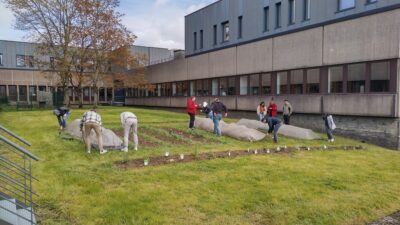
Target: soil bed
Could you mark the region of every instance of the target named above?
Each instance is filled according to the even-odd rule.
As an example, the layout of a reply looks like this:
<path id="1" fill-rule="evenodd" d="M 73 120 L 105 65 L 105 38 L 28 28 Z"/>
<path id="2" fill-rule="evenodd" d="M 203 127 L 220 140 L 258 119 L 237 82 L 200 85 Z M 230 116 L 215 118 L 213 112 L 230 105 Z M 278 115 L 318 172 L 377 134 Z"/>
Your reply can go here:
<path id="1" fill-rule="evenodd" d="M 210 160 L 220 158 L 230 158 L 243 156 L 254 155 L 279 154 L 285 154 L 298 151 L 309 151 L 322 150 L 326 151 L 339 150 L 364 150 L 363 146 L 343 146 L 339 147 L 326 147 L 328 148 L 320 147 L 278 147 L 269 149 L 263 148 L 265 149 L 239 150 L 226 151 L 214 152 L 210 152 L 200 153 L 196 155 L 192 154 L 188 155 L 184 155 L 183 159 L 180 158 L 180 155 L 162 156 L 151 157 L 147 159 L 149 160 L 148 166 L 156 166 L 168 164 L 185 163 L 189 162 L 196 161 Z M 115 162 L 116 166 L 127 169 L 130 168 L 139 168 L 144 167 L 144 158 L 143 158 L 126 161 L 121 161 Z"/>
<path id="2" fill-rule="evenodd" d="M 167 132 L 175 134 L 183 137 L 186 139 L 198 142 L 217 142 L 217 141 L 210 139 L 204 137 L 196 134 L 192 134 L 175 128 L 162 127 L 161 129 L 166 130 Z"/>
<path id="3" fill-rule="evenodd" d="M 147 141 L 139 135 L 138 136 L 139 145 L 143 147 L 147 147 L 152 148 L 161 146 L 159 144 L 155 142 Z M 120 136 L 118 137 L 123 138 L 124 136 L 124 131 L 122 130 L 113 130 L 117 136 Z M 132 136 L 132 133 L 130 133 L 129 136 Z M 132 138 L 129 138 L 129 140 L 132 140 Z"/>
<path id="4" fill-rule="evenodd" d="M 158 139 L 164 142 L 170 143 L 174 145 L 186 145 L 189 143 L 183 140 L 180 140 L 174 137 L 170 137 L 165 135 L 160 132 L 155 131 L 147 128 L 141 128 L 141 132 L 142 132 L 148 135 Z"/>

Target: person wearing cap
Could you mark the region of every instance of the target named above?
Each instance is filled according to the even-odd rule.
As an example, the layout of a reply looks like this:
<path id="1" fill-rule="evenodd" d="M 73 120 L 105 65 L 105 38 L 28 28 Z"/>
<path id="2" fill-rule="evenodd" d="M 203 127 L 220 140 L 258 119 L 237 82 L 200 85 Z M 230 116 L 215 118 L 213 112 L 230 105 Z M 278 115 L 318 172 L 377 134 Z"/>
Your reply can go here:
<path id="1" fill-rule="evenodd" d="M 206 118 L 208 118 L 212 119 L 213 117 L 213 113 L 211 108 L 211 104 L 210 106 L 207 102 L 203 102 L 203 106 L 202 104 L 203 107 L 201 111 L 206 115 Z"/>
<path id="2" fill-rule="evenodd" d="M 189 129 L 194 129 L 194 126 L 195 116 L 197 108 L 197 104 L 195 102 L 196 98 L 197 97 L 193 96 L 189 98 L 187 102 L 187 112 L 190 118 L 189 125 Z"/>
<path id="3" fill-rule="evenodd" d="M 135 114 L 134 114 L 130 112 L 124 112 L 120 114 L 121 123 L 124 130 L 123 148 L 122 151 L 124 152 L 128 152 L 128 144 L 129 134 L 132 129 L 133 137 L 134 148 L 136 152 L 138 149 L 138 137 L 137 132 L 138 124 L 138 120 Z"/>
<path id="4" fill-rule="evenodd" d="M 104 154 L 108 151 L 103 149 L 102 129 L 101 125 L 102 125 L 101 117 L 96 111 L 96 107 L 94 107 L 89 111 L 85 112 L 82 118 L 81 123 L 81 131 L 83 131 L 83 138 L 86 145 L 86 147 L 87 153 L 91 153 L 91 131 L 94 130 L 96 134 L 98 143 L 99 151 L 100 149 L 100 154 Z"/>
<path id="5" fill-rule="evenodd" d="M 218 135 L 216 136 L 221 136 L 221 130 L 219 126 L 220 120 L 221 120 L 223 115 L 222 113 L 224 113 L 225 117 L 227 117 L 227 109 L 225 105 L 224 105 L 217 97 L 212 105 L 213 116 L 214 130 L 214 134 Z"/>
<path id="6" fill-rule="evenodd" d="M 283 114 L 284 124 L 289 125 L 290 123 L 290 118 L 293 112 L 293 110 L 292 106 L 287 99 L 284 100 L 283 111 L 282 109 Z"/>

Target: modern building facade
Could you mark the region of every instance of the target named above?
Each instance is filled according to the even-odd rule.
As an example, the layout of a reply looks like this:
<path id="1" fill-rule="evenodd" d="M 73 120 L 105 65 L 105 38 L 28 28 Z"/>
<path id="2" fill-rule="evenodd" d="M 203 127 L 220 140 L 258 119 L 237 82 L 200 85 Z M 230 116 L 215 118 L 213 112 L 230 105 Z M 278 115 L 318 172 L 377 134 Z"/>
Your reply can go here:
<path id="1" fill-rule="evenodd" d="M 125 104 L 170 107 L 184 107 L 187 96 L 196 95 L 199 101 L 210 101 L 217 96 L 233 111 L 254 111 L 261 101 L 269 101 L 273 96 L 281 107 L 284 99 L 288 99 L 294 107 L 296 114 L 293 119 L 294 124 L 316 129 L 322 129 L 321 113 L 332 113 L 338 122 L 338 132 L 397 149 L 400 147 L 400 121 L 399 81 L 400 55 L 400 0 L 221 0 L 187 16 L 185 20 L 185 35 L 186 57 L 147 67 L 146 79 L 155 85 L 153 90 L 131 89 Z"/>
<path id="2" fill-rule="evenodd" d="M 49 91 L 56 90 L 58 83 L 54 75 L 50 71 L 45 73 L 40 70 L 34 62 L 35 52 L 35 44 L 26 42 L 4 41 L 0 40 L 0 97 L 7 97 L 10 102 L 37 102 L 37 95 L 38 91 Z M 98 93 L 94 93 L 89 83 L 83 90 L 83 99 L 85 104 L 89 104 L 94 101 L 95 94 L 98 94 L 100 103 L 105 103 L 109 104 L 116 101 L 116 97 L 121 95 L 124 97 L 125 93 L 123 89 L 116 88 L 112 80 L 108 80 L 100 88 Z M 139 56 L 146 61 L 142 62 L 146 65 L 163 60 L 170 60 L 173 55 L 173 51 L 168 49 L 138 46 L 132 46 L 131 50 L 132 54 Z M 78 103 L 79 99 L 71 86 L 69 92 L 71 104 Z M 48 61 L 52 60 L 48 56 Z"/>

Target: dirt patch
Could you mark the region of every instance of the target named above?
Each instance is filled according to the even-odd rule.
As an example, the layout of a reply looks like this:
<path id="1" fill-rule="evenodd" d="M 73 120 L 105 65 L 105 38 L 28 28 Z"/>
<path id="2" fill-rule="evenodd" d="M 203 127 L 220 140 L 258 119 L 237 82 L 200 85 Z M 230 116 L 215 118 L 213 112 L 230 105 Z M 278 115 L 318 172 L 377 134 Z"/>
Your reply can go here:
<path id="1" fill-rule="evenodd" d="M 178 135 L 183 137 L 184 138 L 188 140 L 190 140 L 198 142 L 217 142 L 217 141 L 206 138 L 197 134 L 194 134 L 190 133 L 174 128 L 173 128 L 164 127 L 160 128 L 172 134 Z"/>
<path id="2" fill-rule="evenodd" d="M 399 225 L 400 223 L 400 211 L 393 214 L 382 218 L 378 220 L 367 224 L 368 225 Z"/>
<path id="3" fill-rule="evenodd" d="M 169 164 L 184 163 L 195 161 L 210 160 L 220 158 L 231 158 L 252 155 L 280 154 L 285 154 L 298 151 L 310 151 L 323 150 L 327 151 L 338 150 L 364 150 L 363 146 L 353 146 L 331 147 L 323 146 L 325 147 L 278 147 L 269 149 L 263 148 L 265 149 L 243 150 L 236 150 L 228 151 L 212 152 L 195 154 L 185 155 L 160 156 L 148 158 L 135 159 L 127 161 L 119 161 L 115 163 L 116 166 L 127 169 L 130 168 L 139 168 L 144 167 L 144 161 L 148 159 L 148 166 L 156 166 Z"/>
<path id="4" fill-rule="evenodd" d="M 189 143 L 186 141 L 182 140 L 175 137 L 171 137 L 164 134 L 160 132 L 158 132 L 154 130 L 146 128 L 140 128 L 141 132 L 145 133 L 146 134 L 162 141 L 163 142 L 172 143 L 170 144 L 177 145 L 186 145 Z"/>
<path id="5" fill-rule="evenodd" d="M 161 146 L 158 143 L 154 142 L 147 141 L 142 137 L 139 135 L 138 134 L 139 146 L 144 147 L 152 148 Z M 121 138 L 125 137 L 124 136 L 124 131 L 122 130 L 113 130 L 115 134 Z M 130 135 L 129 140 L 132 140 L 132 133 L 128 134 Z"/>

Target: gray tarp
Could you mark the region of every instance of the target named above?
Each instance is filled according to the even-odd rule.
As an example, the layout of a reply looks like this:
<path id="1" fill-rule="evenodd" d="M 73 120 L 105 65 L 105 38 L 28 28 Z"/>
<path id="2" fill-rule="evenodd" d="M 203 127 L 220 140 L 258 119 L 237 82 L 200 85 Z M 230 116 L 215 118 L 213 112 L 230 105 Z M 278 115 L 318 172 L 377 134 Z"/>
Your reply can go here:
<path id="1" fill-rule="evenodd" d="M 257 141 L 262 140 L 267 135 L 255 129 L 249 128 L 245 126 L 236 124 L 235 123 L 229 124 L 226 123 L 222 121 L 221 120 L 220 125 L 222 135 L 230 136 L 231 137 L 242 140 L 251 141 Z M 195 127 L 201 129 L 211 132 L 213 132 L 214 128 L 214 126 L 212 120 L 208 118 L 202 118 L 196 117 L 195 123 Z"/>
<path id="2" fill-rule="evenodd" d="M 278 132 L 278 133 L 283 135 L 289 137 L 307 140 L 311 140 L 320 139 L 320 137 L 310 129 L 306 129 L 290 125 L 282 125 Z M 263 130 L 268 131 L 269 127 L 268 124 L 266 124 L 256 120 L 242 119 L 236 123 L 239 125 L 243 125 L 249 128 Z"/>
<path id="3" fill-rule="evenodd" d="M 103 148 L 106 149 L 113 149 L 118 150 L 122 148 L 122 140 L 111 130 L 107 129 L 103 127 L 102 130 L 103 144 Z M 83 141 L 82 134 L 80 130 L 80 119 L 76 119 L 76 120 L 69 124 L 66 129 L 65 131 L 75 139 Z M 98 149 L 98 144 L 96 135 L 93 129 L 90 137 L 92 141 L 92 146 Z"/>

